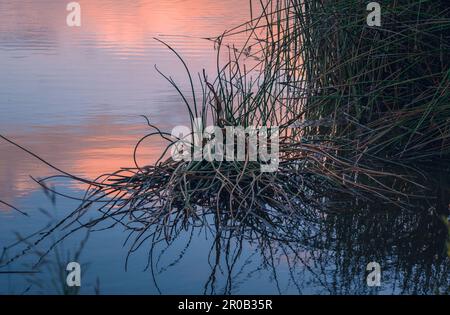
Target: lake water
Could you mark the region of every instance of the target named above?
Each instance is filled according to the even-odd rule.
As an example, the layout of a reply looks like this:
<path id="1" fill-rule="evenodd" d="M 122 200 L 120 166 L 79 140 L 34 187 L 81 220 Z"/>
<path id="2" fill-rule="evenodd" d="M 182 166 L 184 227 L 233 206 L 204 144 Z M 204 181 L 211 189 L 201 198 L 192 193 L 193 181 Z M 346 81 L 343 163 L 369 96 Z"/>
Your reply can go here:
<path id="1" fill-rule="evenodd" d="M 177 92 L 155 71 L 155 66 L 175 79 L 183 91 L 189 90 L 186 73 L 174 54 L 153 38 L 158 38 L 170 44 L 186 61 L 193 74 L 205 70 L 213 76 L 216 68 L 216 52 L 213 43 L 203 38 L 215 36 L 250 19 L 249 0 L 151 0 L 145 1 L 79 0 L 82 10 L 82 26 L 71 28 L 66 25 L 67 1 L 49 0 L 0 0 L 0 133 L 19 143 L 58 167 L 73 174 L 92 179 L 102 174 L 133 165 L 132 155 L 135 143 L 149 131 L 141 115 L 147 115 L 152 123 L 168 131 L 174 126 L 187 123 L 187 112 Z M 144 294 L 249 293 L 253 294 L 290 293 L 350 294 L 355 293 L 436 293 L 448 289 L 449 267 L 444 226 L 436 216 L 425 212 L 419 216 L 408 213 L 387 213 L 381 212 L 343 215 L 299 222 L 298 243 L 286 245 L 270 239 L 263 245 L 244 237 L 241 248 L 233 240 L 230 248 L 240 248 L 239 254 L 224 250 L 223 256 L 218 259 L 220 268 L 214 269 L 216 259 L 209 254 L 216 244 L 214 237 L 201 228 L 187 231 L 165 251 L 161 245 L 155 278 L 146 268 L 148 249 L 144 248 L 133 254 L 125 270 L 128 247 L 123 245 L 127 235 L 119 228 L 91 234 L 78 259 L 83 265 L 81 293 L 94 294 L 97 280 L 100 293 L 123 294 Z M 26 217 L 0 203 L 0 247 L 5 247 L 17 239 L 16 232 L 25 235 L 35 232 L 50 221 L 42 209 L 60 218 L 78 205 L 76 201 L 58 197 L 53 203 L 30 177 L 41 178 L 55 174 L 54 170 L 10 144 L 0 140 L 0 199 L 28 213 L 31 217 Z M 68 239 L 52 252 L 38 274 L 0 274 L 0 293 L 55 293 L 62 284 L 58 279 L 62 272 L 55 266 L 64 266 L 71 260 L 84 236 L 80 233 Z M 373 261 L 379 262 L 383 272 L 382 287 L 368 287 L 366 265 Z M 161 142 L 147 141 L 140 155 L 143 162 L 152 163 L 161 151 Z M 26 271 L 37 256 L 29 255 L 14 262 L 0 271 Z M 73 183 L 57 182 L 57 191 L 80 197 L 83 188 Z M 232 41 L 238 46 L 245 38 L 235 37 Z M 211 270 L 216 270 L 216 279 L 210 282 Z M 40 250 L 45 250 L 47 244 L 41 244 Z"/>

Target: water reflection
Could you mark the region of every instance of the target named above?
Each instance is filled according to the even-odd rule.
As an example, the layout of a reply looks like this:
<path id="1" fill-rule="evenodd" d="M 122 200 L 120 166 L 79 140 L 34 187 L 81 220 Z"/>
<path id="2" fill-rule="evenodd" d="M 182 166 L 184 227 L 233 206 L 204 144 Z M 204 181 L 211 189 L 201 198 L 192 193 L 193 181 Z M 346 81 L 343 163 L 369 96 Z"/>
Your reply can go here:
<path id="1" fill-rule="evenodd" d="M 132 152 L 134 144 L 145 132 L 145 123 L 138 115 L 148 115 L 152 122 L 166 129 L 185 123 L 185 109 L 179 95 L 153 68 L 156 63 L 164 72 L 173 76 L 184 87 L 184 74 L 182 66 L 166 47 L 152 38 L 159 37 L 171 44 L 187 60 L 192 71 L 211 70 L 216 67 L 214 44 L 203 37 L 215 36 L 247 19 L 248 3 L 238 0 L 227 1 L 185 0 L 115 1 L 111 0 L 79 1 L 82 8 L 82 28 L 70 28 L 66 26 L 66 2 L 51 0 L 34 1 L 28 0 L 18 2 L 13 0 L 0 2 L 0 87 L 0 132 L 16 140 L 65 170 L 92 178 L 114 169 L 133 165 Z M 6 144 L 0 142 L 0 199 L 20 203 L 22 197 L 37 188 L 28 176 L 43 177 L 49 175 L 49 169 Z M 151 158 L 159 144 L 154 142 L 143 156 Z M 232 39 L 239 43 L 239 36 Z"/>
<path id="2" fill-rule="evenodd" d="M 143 268 L 148 277 L 147 285 L 162 293 L 244 294 L 248 293 L 317 294 L 450 294 L 450 258 L 447 253 L 450 245 L 447 213 L 438 213 L 440 201 L 436 198 L 412 200 L 410 208 L 402 210 L 393 205 L 331 198 L 326 202 L 333 202 L 333 209 L 340 211 L 330 213 L 318 208 L 298 208 L 289 216 L 272 214 L 267 217 L 251 217 L 241 220 L 230 214 L 210 212 L 203 223 L 186 221 L 171 226 L 169 230 L 163 230 L 157 221 L 147 227 L 148 236 L 136 239 L 131 234 L 121 237 L 128 240 L 126 248 L 112 247 L 110 259 L 120 253 L 128 253 L 123 259 L 129 271 Z M 101 216 L 91 215 L 90 219 L 79 218 L 80 225 L 91 226 L 92 236 L 98 238 L 105 233 L 111 236 L 116 231 L 123 236 L 123 231 L 115 218 L 98 220 Z M 382 267 L 381 287 L 369 287 L 366 281 L 368 274 L 366 267 L 369 262 L 378 262 Z M 86 281 L 93 284 L 104 266 L 91 251 L 85 260 L 93 270 Z M 33 262 L 51 260 L 54 240 L 40 245 L 40 253 Z M 12 263 L 17 266 L 20 261 L 24 244 L 10 250 L 3 257 L 2 264 L 17 253 L 19 258 Z M 189 274 L 195 275 L 190 280 L 189 289 L 174 286 L 172 281 L 178 277 L 180 282 Z M 41 288 L 50 289 L 45 283 L 53 279 L 51 274 L 40 274 Z M 131 275 L 114 270 L 114 274 L 120 282 Z M 41 238 L 41 234 L 26 240 L 29 244 Z M 68 230 L 77 231 L 80 226 L 73 224 Z M 65 237 L 67 229 L 58 235 Z M 93 294 L 90 286 L 86 293 Z M 64 238 L 62 245 L 71 238 Z M 137 293 L 149 292 L 145 291 L 130 291 Z M 98 250 L 98 244 L 92 250 Z M 41 256 L 48 250 L 47 256 Z"/>
<path id="3" fill-rule="evenodd" d="M 242 276 L 239 266 L 235 266 L 245 242 L 257 243 L 256 250 L 261 258 L 261 270 L 272 270 L 273 278 L 279 292 L 286 293 L 286 280 L 280 282 L 278 274 L 286 269 L 289 273 L 291 285 L 301 293 L 305 292 L 319 294 L 364 294 L 377 293 L 424 294 L 449 293 L 449 262 L 446 252 L 447 231 L 445 225 L 437 218 L 424 216 L 418 219 L 404 214 L 384 214 L 376 216 L 368 214 L 328 216 L 323 222 L 312 223 L 299 220 L 297 229 L 290 231 L 293 235 L 297 235 L 297 241 L 286 241 L 274 240 L 265 234 L 257 235 L 253 233 L 232 236 L 225 232 L 217 240 L 212 254 L 214 267 L 210 280 L 206 286 L 205 293 L 237 293 L 238 278 Z M 382 286 L 378 288 L 370 288 L 366 282 L 367 273 L 366 268 L 367 264 L 372 261 L 380 263 L 382 270 Z M 228 276 L 225 285 L 218 285 L 217 280 L 219 270 L 224 270 Z M 308 233 L 298 231 L 308 225 Z"/>
<path id="4" fill-rule="evenodd" d="M 46 159 L 60 165 L 67 171 L 85 178 L 96 178 L 100 169 L 105 173 L 112 172 L 123 167 L 133 167 L 132 157 L 135 143 L 140 134 L 144 134 L 146 130 L 144 119 L 135 119 L 136 125 L 120 124 L 117 118 L 106 116 L 97 116 L 85 121 L 82 131 L 77 126 L 63 125 L 57 125 L 49 127 L 43 126 L 36 127 L 33 132 L 18 132 L 14 137 L 23 144 L 27 146 L 34 152 Z M 20 196 L 24 196 L 40 187 L 30 179 L 29 174 L 38 177 L 46 177 L 54 174 L 54 170 L 18 149 L 13 147 L 7 143 L 1 142 L 0 146 L 2 153 L 0 164 L 0 176 L 5 182 L 0 187 L 0 194 L 6 202 L 12 202 Z M 147 163 L 153 163 L 161 153 L 162 142 L 151 139 L 155 141 L 145 143 L 145 148 L 139 155 L 140 160 Z M 80 185 L 72 183 L 74 188 L 81 188 Z M 4 210 L 1 205 L 0 210 Z"/>
<path id="5" fill-rule="evenodd" d="M 391 205 L 365 204 L 353 202 L 342 202 L 342 206 L 353 211 L 330 214 L 326 214 L 320 211 L 297 212 L 287 219 L 267 221 L 263 219 L 237 224 L 234 217 L 213 215 L 212 222 L 211 242 L 209 257 L 211 273 L 204 287 L 204 294 L 231 294 L 242 293 L 241 288 L 249 278 L 268 273 L 278 293 L 337 294 L 450 294 L 450 258 L 447 252 L 449 247 L 448 212 L 444 215 L 436 213 L 438 206 L 435 201 L 425 205 L 422 200 L 412 205 L 415 211 L 401 210 Z M 368 274 L 366 267 L 371 261 L 381 264 L 382 280 L 380 287 L 369 287 L 366 282 Z M 211 230 L 205 227 L 193 227 L 186 231 L 181 231 L 173 236 L 192 240 L 192 235 L 201 234 L 200 230 Z M 159 259 L 155 265 L 156 271 L 161 273 L 159 279 L 163 278 L 165 267 L 158 267 Z M 171 236 L 170 243 L 161 253 L 177 241 Z M 234 228 L 223 229 L 227 222 Z M 196 246 L 188 243 L 185 251 L 191 246 Z"/>
<path id="6" fill-rule="evenodd" d="M 91 50 L 98 47 L 124 57 L 142 57 L 166 52 L 162 47 L 155 44 L 151 37 L 158 36 L 171 36 L 175 46 L 192 56 L 204 56 L 206 48 L 210 48 L 209 42 L 199 39 L 216 36 L 228 28 L 231 28 L 247 19 L 249 4 L 234 0 L 225 2 L 204 0 L 170 1 L 151 0 L 127 1 L 99 0 L 94 2 L 79 0 L 82 10 L 82 28 L 69 28 L 65 26 L 66 16 L 66 3 L 54 0 L 38 1 L 2 1 L 0 8 L 2 19 L 0 26 L 0 41 L 2 50 L 15 50 L 48 51 L 60 49 L 65 45 L 76 44 L 82 48 Z"/>

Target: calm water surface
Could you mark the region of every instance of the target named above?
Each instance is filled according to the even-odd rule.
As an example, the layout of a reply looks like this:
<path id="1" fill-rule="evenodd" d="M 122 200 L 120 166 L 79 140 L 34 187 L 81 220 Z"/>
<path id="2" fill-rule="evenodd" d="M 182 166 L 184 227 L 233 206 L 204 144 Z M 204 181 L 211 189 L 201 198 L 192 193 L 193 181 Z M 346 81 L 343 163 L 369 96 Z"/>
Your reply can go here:
<path id="1" fill-rule="evenodd" d="M 157 37 L 168 43 L 181 54 L 194 74 L 205 69 L 213 76 L 216 65 L 216 54 L 213 43 L 203 38 L 217 35 L 249 19 L 249 3 L 245 0 L 150 0 L 146 1 L 80 0 L 82 11 L 82 28 L 70 28 L 65 25 L 67 1 L 49 0 L 0 0 L 0 133 L 8 136 L 65 171 L 88 178 L 133 165 L 132 156 L 134 145 L 148 130 L 140 115 L 147 115 L 154 124 L 169 131 L 173 126 L 187 123 L 186 111 L 178 94 L 155 70 L 154 65 L 174 78 L 184 91 L 189 91 L 187 78 L 182 66 L 173 54 L 153 38 Z M 250 240 L 243 242 L 242 253 L 231 269 L 229 261 L 234 257 L 225 255 L 219 259 L 220 267 L 215 282 L 208 281 L 215 264 L 209 253 L 215 238 L 201 230 L 189 231 L 161 255 L 155 277 L 146 268 L 148 252 L 145 248 L 134 254 L 125 270 L 127 246 L 123 246 L 126 236 L 120 228 L 91 234 L 79 260 L 87 265 L 83 270 L 82 294 L 94 294 L 97 278 L 101 293 L 126 294 L 138 293 L 155 294 L 159 292 L 184 294 L 209 292 L 218 293 L 409 293 L 414 292 L 437 293 L 448 287 L 448 260 L 443 252 L 446 245 L 441 223 L 431 215 L 417 216 L 395 214 L 390 218 L 366 214 L 355 217 L 351 215 L 317 221 L 299 222 L 299 229 L 308 232 L 298 236 L 300 241 L 288 251 L 283 245 L 273 241 L 262 245 Z M 78 205 L 76 201 L 60 198 L 52 202 L 29 176 L 40 178 L 54 174 L 53 170 L 7 143 L 0 141 L 0 198 L 28 212 L 32 217 L 24 217 L 0 204 L 0 248 L 16 240 L 16 232 L 26 235 L 45 225 L 49 219 L 41 210 L 49 211 L 54 217 L 60 217 Z M 51 293 L 58 292 L 52 281 L 58 278 L 50 266 L 70 260 L 84 236 L 80 234 L 66 241 L 59 249 L 60 260 L 51 252 L 47 266 L 37 275 L 0 275 L 0 293 Z M 375 259 L 387 270 L 381 288 L 369 288 L 366 284 L 366 264 Z M 147 143 L 140 157 L 145 164 L 154 161 L 161 150 L 161 143 L 155 141 Z M 57 190 L 78 197 L 83 191 L 74 184 L 60 182 Z M 8 270 L 24 270 L 34 257 L 27 257 L 10 265 Z M 244 39 L 237 37 L 232 40 L 238 45 Z M 375 219 L 380 224 L 370 225 Z M 395 231 L 400 234 L 389 237 Z"/>

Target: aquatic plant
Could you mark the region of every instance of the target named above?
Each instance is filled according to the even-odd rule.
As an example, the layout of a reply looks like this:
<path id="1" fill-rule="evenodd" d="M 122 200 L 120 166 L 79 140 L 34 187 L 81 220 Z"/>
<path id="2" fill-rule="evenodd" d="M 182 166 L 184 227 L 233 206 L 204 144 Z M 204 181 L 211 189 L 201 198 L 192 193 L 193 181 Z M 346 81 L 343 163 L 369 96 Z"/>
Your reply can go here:
<path id="1" fill-rule="evenodd" d="M 295 219 L 300 212 L 313 216 L 319 211 L 322 215 L 349 210 L 338 207 L 334 200 L 347 197 L 358 202 L 374 201 L 405 208 L 417 192 L 419 172 L 414 177 L 402 175 L 407 161 L 446 156 L 449 148 L 449 121 L 448 67 L 450 11 L 442 1 L 394 1 L 384 8 L 382 28 L 371 28 L 366 25 L 365 1 L 265 0 L 252 20 L 213 39 L 217 52 L 217 72 L 212 79 L 205 73 L 198 75 L 201 91 L 196 91 L 193 76 L 183 59 L 169 44 L 161 41 L 184 64 L 192 95 L 186 96 L 172 78 L 157 70 L 179 92 L 191 122 L 191 137 L 195 137 L 195 122 L 198 117 L 204 122 L 199 128 L 204 131 L 209 122 L 221 128 L 228 126 L 245 127 L 253 126 L 278 127 L 280 132 L 279 167 L 276 172 L 260 172 L 261 161 L 178 161 L 165 154 L 180 141 L 145 118 L 151 131 L 138 142 L 135 151 L 135 167 L 100 176 L 93 180 L 80 178 L 56 168 L 6 137 L 0 137 L 26 151 L 54 168 L 60 175 L 35 181 L 49 191 L 47 183 L 56 177 L 65 177 L 88 185 L 79 207 L 36 239 L 30 248 L 39 244 L 58 230 L 65 230 L 64 234 L 44 253 L 42 258 L 61 241 L 81 229 L 122 227 L 129 233 L 130 255 L 148 241 L 152 244 L 170 241 L 180 231 L 196 225 L 212 228 L 208 218 L 213 216 L 217 234 L 230 231 L 259 232 L 263 229 L 269 231 L 273 240 L 289 236 L 294 228 L 301 229 Z M 155 165 L 138 165 L 136 155 L 143 140 L 156 136 L 167 140 L 167 145 Z M 243 33 L 249 36 L 243 47 L 226 44 L 226 40 Z M 153 268 L 153 245 L 149 257 L 149 266 Z M 6 262 L 14 261 L 19 255 Z"/>

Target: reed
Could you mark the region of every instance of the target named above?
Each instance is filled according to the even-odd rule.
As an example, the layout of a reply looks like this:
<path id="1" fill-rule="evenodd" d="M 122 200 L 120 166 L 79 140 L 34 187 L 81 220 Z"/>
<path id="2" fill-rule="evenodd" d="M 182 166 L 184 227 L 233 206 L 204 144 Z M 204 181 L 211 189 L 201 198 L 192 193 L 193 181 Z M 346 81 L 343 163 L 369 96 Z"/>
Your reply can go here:
<path id="1" fill-rule="evenodd" d="M 450 9 L 446 1 L 408 0 L 382 2 L 382 27 L 369 27 L 366 22 L 366 1 L 358 0 L 339 1 L 317 0 L 295 0 L 289 1 L 275 0 L 264 2 L 262 18 L 252 20 L 252 31 L 259 32 L 254 41 L 264 44 L 259 51 L 264 57 L 265 80 L 276 83 L 276 92 L 287 86 L 280 101 L 292 119 L 299 119 L 305 133 L 311 136 L 336 138 L 342 141 L 346 138 L 352 150 L 364 151 L 366 155 L 379 157 L 391 161 L 405 162 L 448 157 L 450 129 L 449 84 L 450 36 Z M 248 30 L 248 25 L 243 25 L 227 34 L 231 35 Z"/>

